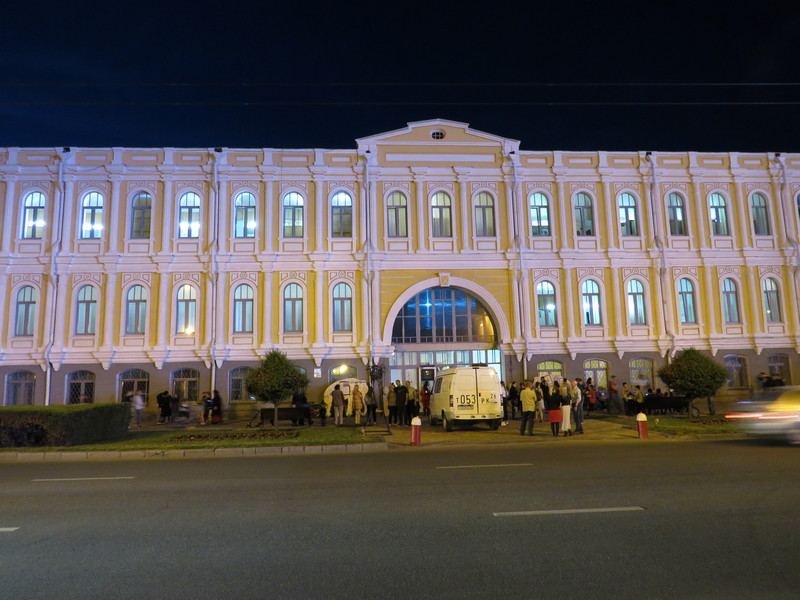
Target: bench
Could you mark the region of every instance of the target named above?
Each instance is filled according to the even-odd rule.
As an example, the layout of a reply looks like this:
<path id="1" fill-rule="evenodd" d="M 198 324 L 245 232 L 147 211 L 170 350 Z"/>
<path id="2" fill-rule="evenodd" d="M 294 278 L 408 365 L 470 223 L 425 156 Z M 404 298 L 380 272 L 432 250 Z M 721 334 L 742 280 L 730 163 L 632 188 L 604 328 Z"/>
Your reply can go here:
<path id="1" fill-rule="evenodd" d="M 262 427 L 267 423 L 277 428 L 279 421 L 286 421 L 297 422 L 304 419 L 310 427 L 312 420 L 312 407 L 279 406 L 277 407 L 258 409 L 248 425 L 248 427 Z"/>

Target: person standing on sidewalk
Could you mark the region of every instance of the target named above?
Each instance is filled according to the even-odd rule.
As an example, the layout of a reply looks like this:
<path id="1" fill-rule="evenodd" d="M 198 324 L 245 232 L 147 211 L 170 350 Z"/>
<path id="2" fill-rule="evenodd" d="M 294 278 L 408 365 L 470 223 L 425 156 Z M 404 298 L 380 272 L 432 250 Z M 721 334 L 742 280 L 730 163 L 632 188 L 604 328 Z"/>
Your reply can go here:
<path id="1" fill-rule="evenodd" d="M 560 390 L 561 395 L 560 400 L 560 405 L 562 416 L 562 429 L 564 437 L 572 435 L 571 426 L 571 416 L 572 408 L 571 387 L 570 383 L 566 378 L 562 380 L 562 384 Z"/>
<path id="2" fill-rule="evenodd" d="M 560 394 L 558 382 L 556 379 L 553 383 L 552 391 L 548 387 L 548 393 L 546 397 L 546 407 L 548 411 L 548 421 L 550 422 L 551 432 L 554 437 L 558 437 L 559 434 L 562 417 L 560 405 Z M 545 381 L 544 376 L 541 380 Z"/>
<path id="3" fill-rule="evenodd" d="M 410 418 L 407 419 L 406 414 L 407 416 L 406 404 L 408 397 L 408 389 L 403 385 L 399 379 L 395 382 L 396 407 L 399 424 L 400 426 L 410 425 Z"/>
<path id="4" fill-rule="evenodd" d="M 145 405 L 145 402 L 141 392 L 137 390 L 132 397 L 132 407 L 135 415 L 136 423 L 137 428 L 142 428 L 143 413 Z"/>
<path id="5" fill-rule="evenodd" d="M 344 400 L 344 396 L 339 384 L 336 384 L 331 394 L 331 400 L 335 426 L 343 425 Z"/>
<path id="6" fill-rule="evenodd" d="M 581 380 L 577 377 L 572 383 L 571 396 L 571 400 L 575 424 L 575 432 L 579 434 L 583 434 L 583 395 L 581 387 Z"/>
<path id="7" fill-rule="evenodd" d="M 532 436 L 535 419 L 536 401 L 536 395 L 532 388 L 531 381 L 525 381 L 523 389 L 520 396 L 521 408 L 521 418 L 520 435 L 525 435 L 526 427 L 527 426 L 528 435 Z"/>

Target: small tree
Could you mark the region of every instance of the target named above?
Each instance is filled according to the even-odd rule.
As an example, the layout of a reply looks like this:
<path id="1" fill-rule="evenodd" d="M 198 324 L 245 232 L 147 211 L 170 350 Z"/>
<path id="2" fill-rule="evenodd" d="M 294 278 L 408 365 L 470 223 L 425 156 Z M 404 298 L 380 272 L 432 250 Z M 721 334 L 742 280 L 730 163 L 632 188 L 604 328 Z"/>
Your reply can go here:
<path id="1" fill-rule="evenodd" d="M 279 350 L 274 349 L 267 353 L 258 367 L 249 371 L 245 380 L 248 390 L 261 401 L 266 402 L 271 401 L 276 405 L 293 395 L 297 391 L 304 388 L 308 385 L 308 377 Z"/>
<path id="2" fill-rule="evenodd" d="M 706 355 L 693 348 L 687 348 L 677 352 L 671 362 L 660 369 L 657 374 L 672 390 L 691 399 L 703 397 L 707 398 L 709 414 L 714 415 L 715 411 L 713 396 L 728 379 L 728 373 L 725 368 Z"/>

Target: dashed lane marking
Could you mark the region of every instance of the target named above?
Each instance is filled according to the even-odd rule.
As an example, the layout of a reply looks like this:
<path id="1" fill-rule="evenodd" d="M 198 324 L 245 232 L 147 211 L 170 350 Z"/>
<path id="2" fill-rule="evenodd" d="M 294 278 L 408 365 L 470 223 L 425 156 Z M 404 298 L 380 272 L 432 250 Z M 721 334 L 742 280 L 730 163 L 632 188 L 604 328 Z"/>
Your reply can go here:
<path id="1" fill-rule="evenodd" d="M 495 512 L 492 514 L 496 517 L 538 516 L 597 513 L 644 511 L 646 508 L 639 506 L 630 506 L 628 507 L 585 508 L 580 509 L 545 510 L 506 512 Z"/>

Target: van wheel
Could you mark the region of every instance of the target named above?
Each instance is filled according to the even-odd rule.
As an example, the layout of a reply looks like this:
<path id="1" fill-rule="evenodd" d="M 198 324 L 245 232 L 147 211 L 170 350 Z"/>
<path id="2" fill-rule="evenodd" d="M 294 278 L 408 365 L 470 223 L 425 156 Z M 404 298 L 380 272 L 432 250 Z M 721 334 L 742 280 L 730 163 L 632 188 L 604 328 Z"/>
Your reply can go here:
<path id="1" fill-rule="evenodd" d="M 444 430 L 448 432 L 452 432 L 453 430 L 453 425 L 451 420 L 447 419 L 446 413 L 442 413 L 442 418 L 444 429 Z"/>
<path id="2" fill-rule="evenodd" d="M 495 430 L 499 429 L 501 421 L 500 419 L 495 419 L 490 422 L 490 426 L 491 430 Z"/>

